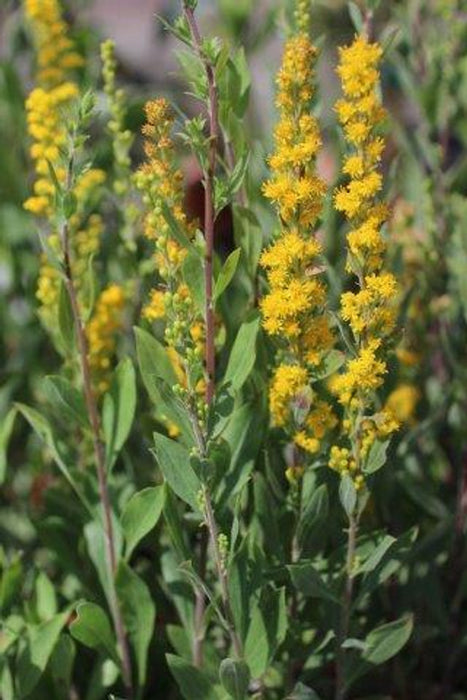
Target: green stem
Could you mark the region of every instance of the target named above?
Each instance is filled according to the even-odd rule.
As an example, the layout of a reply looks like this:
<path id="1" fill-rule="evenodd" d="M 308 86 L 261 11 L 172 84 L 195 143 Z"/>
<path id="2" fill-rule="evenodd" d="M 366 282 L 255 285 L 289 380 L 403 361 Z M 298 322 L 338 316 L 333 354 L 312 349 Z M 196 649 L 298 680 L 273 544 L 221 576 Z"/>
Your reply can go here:
<path id="1" fill-rule="evenodd" d="M 348 636 L 350 624 L 350 616 L 353 594 L 354 577 L 353 573 L 358 527 L 358 522 L 354 513 L 349 516 L 349 526 L 347 532 L 346 574 L 342 601 L 342 605 L 338 643 L 336 669 L 336 687 L 335 700 L 344 700 L 346 696 L 345 677 L 345 650 L 342 646 Z"/>
<path id="2" fill-rule="evenodd" d="M 111 600 L 110 605 L 122 663 L 122 677 L 129 700 L 134 698 L 129 645 L 116 590 L 115 578 L 117 570 L 116 549 L 112 521 L 112 513 L 107 478 L 104 444 L 101 439 L 101 423 L 96 400 L 92 385 L 91 374 L 88 356 L 88 345 L 84 323 L 79 305 L 78 296 L 72 269 L 69 230 L 68 223 L 64 223 L 61 233 L 63 251 L 64 273 L 64 281 L 70 302 L 77 341 L 84 396 L 91 429 L 98 482 L 99 496 L 103 512 L 103 523 L 105 548 L 110 574 L 109 579 Z M 67 191 L 71 190 L 74 155 L 74 147 L 72 147 L 69 161 L 67 179 Z"/>

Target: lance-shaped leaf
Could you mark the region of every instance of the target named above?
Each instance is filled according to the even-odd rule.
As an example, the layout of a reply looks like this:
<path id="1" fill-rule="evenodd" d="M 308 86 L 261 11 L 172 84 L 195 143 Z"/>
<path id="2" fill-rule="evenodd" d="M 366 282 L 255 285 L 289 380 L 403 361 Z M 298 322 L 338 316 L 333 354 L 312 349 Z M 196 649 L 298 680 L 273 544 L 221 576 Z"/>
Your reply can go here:
<path id="1" fill-rule="evenodd" d="M 154 433 L 154 449 L 152 450 L 157 460 L 166 481 L 177 496 L 190 505 L 193 510 L 199 511 L 197 496 L 201 488 L 201 483 L 194 471 L 190 463 L 190 459 L 188 450 L 178 443 L 160 434 Z"/>

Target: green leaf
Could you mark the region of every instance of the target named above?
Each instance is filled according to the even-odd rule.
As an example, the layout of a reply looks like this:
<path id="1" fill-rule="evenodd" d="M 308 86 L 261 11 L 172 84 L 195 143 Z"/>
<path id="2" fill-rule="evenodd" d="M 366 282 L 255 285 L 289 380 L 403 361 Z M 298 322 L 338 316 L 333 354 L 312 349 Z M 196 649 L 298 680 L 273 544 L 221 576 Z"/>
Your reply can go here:
<path id="1" fill-rule="evenodd" d="M 388 440 L 383 442 L 379 440 L 375 440 L 371 446 L 363 468 L 364 473 L 369 474 L 376 472 L 383 467 L 387 459 L 387 449 L 390 441 Z"/>
<path id="2" fill-rule="evenodd" d="M 55 616 L 49 620 L 38 625 L 29 627 L 25 646 L 20 653 L 17 663 L 16 674 L 18 683 L 17 690 L 17 697 L 22 698 L 30 694 L 37 684 L 48 663 L 50 657 L 58 640 L 60 633 L 70 615 L 68 610 Z"/>
<path id="3" fill-rule="evenodd" d="M 366 558 L 358 568 L 357 573 L 368 573 L 374 570 L 378 565 L 390 547 L 396 542 L 395 538 L 387 534 L 377 546 L 376 545 L 370 555 Z"/>
<path id="4" fill-rule="evenodd" d="M 161 204 L 162 213 L 165 220 L 169 227 L 172 237 L 184 248 L 197 255 L 198 255 L 198 251 L 192 242 L 187 236 L 175 218 L 169 206 L 164 201 Z"/>
<path id="5" fill-rule="evenodd" d="M 155 389 L 154 382 L 154 377 L 161 377 L 170 385 L 177 383 L 177 375 L 166 351 L 162 344 L 146 331 L 138 327 L 134 327 L 138 363 L 144 384 L 150 397 L 156 405 L 160 401 L 159 394 Z"/>
<path id="6" fill-rule="evenodd" d="M 217 499 L 218 505 L 221 510 L 241 491 L 250 477 L 259 451 L 264 443 L 264 438 L 267 428 L 267 415 L 264 403 L 261 398 L 251 404 L 244 404 L 234 410 L 226 428 L 222 431 L 222 436 L 230 446 L 231 458 L 229 468 L 221 482 Z"/>
<path id="7" fill-rule="evenodd" d="M 243 323 L 238 332 L 231 351 L 224 379 L 225 384 L 230 382 L 234 390 L 238 391 L 243 385 L 249 376 L 254 366 L 256 359 L 256 342 L 260 324 L 260 317 L 257 312 L 253 312 L 248 319 Z"/>
<path id="8" fill-rule="evenodd" d="M 113 632 L 107 615 L 99 605 L 88 602 L 83 602 L 78 604 L 76 611 L 76 617 L 70 626 L 70 632 L 75 639 L 86 646 L 96 650 L 112 660 L 120 667 L 120 661 L 116 649 L 116 645 Z"/>
<path id="9" fill-rule="evenodd" d="M 73 640 L 69 634 L 62 633 L 59 638 L 53 652 L 50 662 L 51 671 L 54 679 L 65 685 L 65 689 L 69 690 L 71 682 L 74 662 L 76 654 L 76 646 Z"/>
<path id="10" fill-rule="evenodd" d="M 1 423 L 0 430 L 0 485 L 4 482 L 6 474 L 7 464 L 7 451 L 10 438 L 12 433 L 17 412 L 17 410 L 14 406 L 7 414 Z"/>
<path id="11" fill-rule="evenodd" d="M 235 234 L 235 240 L 237 244 L 241 246 L 243 253 L 243 260 L 248 269 L 250 277 L 254 280 L 263 242 L 262 228 L 255 214 L 249 209 L 234 203 L 232 208 L 233 210 Z"/>
<path id="12" fill-rule="evenodd" d="M 166 654 L 167 663 L 177 683 L 181 693 L 185 700 L 219 700 L 220 696 L 215 687 L 204 672 L 196 668 L 180 657 L 170 654 Z"/>
<path id="13" fill-rule="evenodd" d="M 15 695 L 14 688 L 13 677 L 10 670 L 8 662 L 6 657 L 2 657 L 4 658 L 0 658 L 0 697 L 4 700 L 15 700 Z"/>
<path id="14" fill-rule="evenodd" d="M 269 587 L 263 589 L 260 601 L 253 606 L 248 631 L 245 642 L 245 659 L 251 671 L 251 675 L 255 679 L 261 677 L 266 671 L 277 649 L 284 640 L 287 629 L 287 617 L 285 601 L 285 589 L 276 590 Z"/>
<path id="15" fill-rule="evenodd" d="M 339 490 L 339 495 L 340 501 L 348 517 L 349 517 L 354 513 L 357 501 L 357 493 L 352 479 L 347 473 L 340 479 Z"/>
<path id="16" fill-rule="evenodd" d="M 349 13 L 353 24 L 355 28 L 358 33 L 362 33 L 364 22 L 362 12 L 358 6 L 355 2 L 349 1 L 348 6 Z"/>
<path id="17" fill-rule="evenodd" d="M 130 558 L 133 551 L 142 538 L 146 536 L 156 525 L 163 509 L 165 497 L 165 490 L 163 486 L 155 486 L 146 488 L 134 494 L 126 504 L 122 514 L 121 521 L 123 533 L 126 541 L 125 556 L 126 561 Z"/>
<path id="18" fill-rule="evenodd" d="M 201 257 L 196 253 L 189 253 L 186 257 L 183 263 L 183 278 L 189 289 L 199 312 L 204 317 L 205 315 L 206 298 L 205 285 L 205 278 L 203 262 Z"/>
<path id="19" fill-rule="evenodd" d="M 115 371 L 110 390 L 104 397 L 102 425 L 105 439 L 107 469 L 111 469 L 130 433 L 136 408 L 136 382 L 135 371 L 131 360 L 127 357 L 120 362 Z"/>
<path id="20" fill-rule="evenodd" d="M 188 451 L 180 444 L 160 434 L 154 433 L 154 453 L 166 481 L 177 496 L 190 505 L 193 510 L 199 512 L 199 506 L 197 500 L 197 495 L 201 488 L 201 483 L 195 473 L 191 465 Z"/>
<path id="21" fill-rule="evenodd" d="M 61 281 L 59 294 L 58 307 L 58 326 L 59 334 L 64 351 L 67 356 L 73 354 L 75 347 L 75 340 L 74 321 L 73 314 L 68 292 L 66 288 L 65 283 Z"/>
<path id="22" fill-rule="evenodd" d="M 15 552 L 7 562 L 2 562 L 0 569 L 0 613 L 2 613 L 0 620 L 3 619 L 4 615 L 17 597 L 21 590 L 21 583 L 24 576 L 22 561 L 22 556 L 20 552 Z M 0 554 L 3 552 L 0 548 Z"/>
<path id="23" fill-rule="evenodd" d="M 85 427 L 89 427 L 89 422 L 85 402 L 82 393 L 78 390 L 66 379 L 57 375 L 50 375 L 45 377 L 43 383 L 43 387 L 47 399 L 53 407 L 61 416 L 72 420 Z"/>
<path id="24" fill-rule="evenodd" d="M 237 248 L 227 258 L 216 280 L 213 297 L 215 302 L 220 297 L 230 283 L 235 273 L 240 257 L 241 249 Z"/>
<path id="25" fill-rule="evenodd" d="M 320 699 L 316 692 L 312 689 L 305 685 L 301 683 L 297 683 L 294 688 L 291 694 L 287 696 L 286 700 L 320 700 Z"/>
<path id="26" fill-rule="evenodd" d="M 117 571 L 116 582 L 117 595 L 120 603 L 124 622 L 127 631 L 134 651 L 138 670 L 138 684 L 141 689 L 146 679 L 147 665 L 147 653 L 154 629 L 155 616 L 156 610 L 149 591 L 144 581 L 123 562 L 121 562 Z"/>
<path id="27" fill-rule="evenodd" d="M 184 538 L 184 527 L 180 513 L 179 502 L 172 490 L 165 485 L 165 498 L 163 514 L 166 528 L 175 551 L 179 560 L 183 561 L 189 559 L 190 555 L 190 551 Z"/>
<path id="28" fill-rule="evenodd" d="M 250 672 L 248 666 L 245 661 L 226 658 L 221 662 L 219 670 L 219 676 L 223 687 L 233 700 L 244 700 L 247 695 L 250 678 Z"/>
<path id="29" fill-rule="evenodd" d="M 94 263 L 95 253 L 89 256 L 87 264 L 87 269 L 82 278 L 81 299 L 81 306 L 83 319 L 86 324 L 88 322 L 93 312 L 98 292 L 98 285 L 97 276 L 94 267 Z"/>
<path id="30" fill-rule="evenodd" d="M 327 519 L 329 511 L 329 498 L 326 484 L 321 484 L 312 494 L 301 513 L 297 530 L 297 535 L 298 541 L 302 550 L 306 549 L 307 551 L 314 545 L 316 540 L 320 544 L 322 543 L 323 529 L 327 527 Z"/>
<path id="31" fill-rule="evenodd" d="M 262 538 L 261 545 L 265 552 L 282 561 L 284 557 L 284 551 L 277 514 L 278 503 L 273 497 L 270 487 L 265 476 L 260 473 L 256 473 L 253 478 L 253 490 L 255 509 L 255 518 L 260 523 L 262 534 Z"/>
<path id="32" fill-rule="evenodd" d="M 367 662 L 376 665 L 384 663 L 398 653 L 405 645 L 411 636 L 413 628 L 413 615 L 406 615 L 393 622 L 385 624 L 374 629 L 367 635 L 365 642 L 365 647 L 362 656 Z"/>
<path id="33" fill-rule="evenodd" d="M 36 605 L 36 610 L 39 617 L 43 622 L 53 617 L 57 612 L 57 603 L 55 589 L 52 583 L 46 574 L 41 571 L 38 576 L 35 583 Z"/>
<path id="34" fill-rule="evenodd" d="M 112 605 L 112 587 L 111 574 L 108 560 L 107 543 L 103 522 L 105 518 L 102 507 L 100 510 L 100 519 L 95 519 L 87 523 L 84 528 L 84 535 L 90 559 L 94 565 L 100 582 L 109 604 Z M 121 554 L 122 548 L 122 537 L 120 524 L 112 511 L 111 516 L 116 560 L 118 560 Z"/>
<path id="35" fill-rule="evenodd" d="M 174 392 L 171 386 L 165 380 L 160 377 L 154 377 L 154 383 L 159 393 L 161 404 L 163 408 L 164 414 L 180 427 L 186 439 L 190 438 L 189 441 L 193 445 L 193 431 L 190 416 L 183 402 Z"/>
<path id="36" fill-rule="evenodd" d="M 51 426 L 47 419 L 34 409 L 22 403 L 15 403 L 16 409 L 20 412 L 43 442 L 45 443 L 50 450 L 55 461 L 60 470 L 72 487 L 80 500 L 83 504 L 89 513 L 93 516 L 93 509 L 84 495 L 79 488 L 63 458 L 62 457 L 54 434 Z"/>
<path id="37" fill-rule="evenodd" d="M 229 201 L 232 197 L 241 187 L 246 175 L 249 163 L 250 157 L 249 151 L 245 151 L 237 161 L 228 179 L 228 199 Z"/>
<path id="38" fill-rule="evenodd" d="M 203 592 L 206 598 L 210 601 L 212 608 L 216 613 L 220 622 L 224 627 L 227 633 L 229 629 L 228 623 L 211 590 L 205 582 L 195 570 L 191 560 L 183 561 L 179 566 L 178 569 L 190 582 L 194 590 Z"/>
<path id="39" fill-rule="evenodd" d="M 300 562 L 300 563 L 288 565 L 287 568 L 290 574 L 293 583 L 296 589 L 306 597 L 321 598 L 337 604 L 341 604 L 339 599 L 324 581 L 311 562 Z"/>
<path id="40" fill-rule="evenodd" d="M 346 358 L 345 353 L 335 350 L 331 350 L 323 359 L 319 366 L 314 370 L 312 372 L 312 376 L 314 381 L 322 380 L 337 372 L 344 363 Z"/>
<path id="41" fill-rule="evenodd" d="M 178 381 L 175 371 L 164 347 L 149 333 L 139 328 L 134 328 L 135 333 L 138 364 L 144 384 L 152 402 L 161 415 L 170 420 L 179 427 L 186 442 L 192 444 L 193 440 L 190 422 L 185 411 L 171 389 Z"/>
<path id="42" fill-rule="evenodd" d="M 389 547 L 372 570 L 368 570 L 363 577 L 358 596 L 354 604 L 357 608 L 361 603 L 363 598 L 381 585 L 399 569 L 411 550 L 418 533 L 417 528 L 412 528 L 393 542 Z"/>

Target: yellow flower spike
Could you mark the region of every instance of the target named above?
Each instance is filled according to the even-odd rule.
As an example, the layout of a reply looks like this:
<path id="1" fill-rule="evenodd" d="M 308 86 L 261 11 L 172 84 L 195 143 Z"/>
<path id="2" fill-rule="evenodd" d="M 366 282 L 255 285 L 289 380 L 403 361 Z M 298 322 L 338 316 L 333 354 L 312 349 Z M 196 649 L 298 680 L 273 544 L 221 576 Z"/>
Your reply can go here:
<path id="1" fill-rule="evenodd" d="M 67 141 L 67 113 L 79 97 L 79 88 L 71 79 L 71 72 L 82 64 L 82 58 L 75 50 L 73 43 L 68 37 L 69 27 L 62 17 L 62 9 L 57 0 L 25 0 L 24 7 L 36 49 L 37 63 L 37 85 L 31 92 L 26 101 L 27 127 L 33 142 L 30 151 L 37 177 L 33 187 L 33 194 L 24 204 L 24 208 L 35 215 L 48 220 L 50 231 L 47 246 L 60 254 L 60 246 L 56 230 L 55 213 L 55 183 L 50 171 L 51 165 L 59 182 L 64 185 L 67 171 L 62 162 L 61 152 Z M 78 176 L 73 188 L 77 212 L 68 220 L 72 269 L 78 294 L 83 290 L 89 257 L 98 251 L 103 225 L 101 217 L 96 214 L 88 215 L 90 206 L 98 198 L 99 190 L 105 179 L 105 173 L 97 169 L 89 169 Z M 58 273 L 43 254 L 38 283 L 37 297 L 41 305 L 40 314 L 45 325 L 53 331 L 56 327 L 60 278 Z"/>
<path id="2" fill-rule="evenodd" d="M 68 37 L 69 29 L 62 16 L 62 8 L 57 0 L 25 0 L 24 5 L 26 17 L 29 21 L 36 49 L 37 63 L 37 79 L 39 84 L 47 88 L 52 88 L 64 82 L 68 71 L 83 66 L 83 58 L 74 50 L 73 43 Z"/>
<path id="3" fill-rule="evenodd" d="M 100 394 L 108 390 L 112 359 L 115 353 L 117 333 L 123 328 L 123 316 L 125 301 L 125 293 L 121 286 L 113 284 L 102 291 L 97 301 L 93 315 L 86 328 L 88 347 L 89 362 L 95 391 Z"/>
<path id="4" fill-rule="evenodd" d="M 335 342 L 325 313 L 326 288 L 321 278 L 321 245 L 316 239 L 314 229 L 322 209 L 326 186 L 317 173 L 316 158 L 322 143 L 318 123 L 311 111 L 311 102 L 314 92 L 314 64 L 317 53 L 308 36 L 308 28 L 310 19 L 309 0 L 298 0 L 295 9 L 296 32 L 286 43 L 281 67 L 275 80 L 278 88 L 276 102 L 279 112 L 279 120 L 274 131 L 274 151 L 268 161 L 271 173 L 269 179 L 263 184 L 263 194 L 275 204 L 282 229 L 272 245 L 262 253 L 260 264 L 265 269 L 270 291 L 260 301 L 264 329 L 286 347 L 289 359 L 278 366 L 271 381 L 269 396 L 272 420 L 276 426 L 285 428 L 296 446 L 309 453 L 316 453 L 320 448 L 320 442 L 327 430 L 334 426 L 330 408 L 324 401 L 315 401 L 310 388 L 311 376 L 308 369 L 319 364 Z M 292 403 L 304 402 L 304 410 L 300 406 L 299 414 L 305 413 L 302 422 L 297 426 Z"/>
<path id="5" fill-rule="evenodd" d="M 165 297 L 165 292 L 155 288 L 151 293 L 149 302 L 145 306 L 142 313 L 143 317 L 150 321 L 152 321 L 164 318 L 166 314 Z"/>
<path id="6" fill-rule="evenodd" d="M 351 444 L 354 457 L 349 461 L 346 448 L 332 447 L 329 466 L 342 473 L 351 472 L 356 491 L 364 487 L 363 463 L 376 439 L 385 439 L 398 428 L 399 424 L 394 414 L 388 409 L 374 413 L 375 394 L 383 384 L 387 369 L 384 340 L 393 329 L 396 321 L 397 282 L 392 274 L 384 269 L 386 244 L 380 230 L 387 217 L 387 207 L 377 199 L 383 187 L 382 176 L 378 169 L 385 142 L 378 133 L 385 116 L 378 94 L 379 64 L 382 54 L 381 47 L 358 35 L 351 45 L 340 49 L 340 61 L 337 71 L 340 78 L 344 97 L 336 103 L 336 112 L 349 148 L 343 164 L 343 173 L 349 177 L 348 183 L 338 189 L 334 199 L 336 209 L 344 213 L 351 227 L 348 237 L 348 270 L 356 275 L 359 291 L 345 291 L 341 297 L 341 317 L 350 325 L 357 351 L 356 356 L 348 359 L 343 372 L 332 378 L 330 388 L 344 407 L 343 436 Z"/>
<path id="7" fill-rule="evenodd" d="M 149 303 L 143 308 L 143 316 L 150 321 L 161 320 L 165 321 L 165 339 L 180 386 L 195 402 L 199 402 L 199 416 L 204 420 L 204 404 L 200 397 L 205 394 L 202 361 L 205 338 L 204 326 L 192 296 L 184 281 L 182 268 L 187 252 L 171 235 L 164 208 L 168 208 L 175 222 L 188 238 L 193 238 L 196 231 L 196 223 L 188 220 L 184 210 L 184 177 L 177 164 L 174 144 L 171 137 L 174 121 L 174 116 L 167 100 L 161 98 L 147 102 L 145 108 L 146 122 L 143 126 L 145 161 L 136 174 L 135 179 L 136 187 L 141 191 L 146 210 L 144 221 L 144 236 L 154 243 L 155 250 L 153 261 L 161 281 L 158 288 L 152 291 Z M 187 361 L 182 363 L 181 357 Z"/>
<path id="8" fill-rule="evenodd" d="M 283 427 L 291 418 L 292 408 L 292 404 L 306 388 L 309 382 L 307 370 L 303 367 L 295 365 L 287 365 L 283 364 L 278 366 L 274 374 L 271 384 L 269 394 L 269 398 L 273 422 L 277 427 Z"/>
<path id="9" fill-rule="evenodd" d="M 163 98 L 147 102 L 145 107 L 146 122 L 142 130 L 145 137 L 144 147 L 147 159 L 136 174 L 135 183 L 145 197 L 149 205 L 144 224 L 144 235 L 155 242 L 157 250 L 156 263 L 162 276 L 166 282 L 175 277 L 186 253 L 170 236 L 169 228 L 162 212 L 162 205 L 167 203 L 175 220 L 191 239 L 194 232 L 194 226 L 188 222 L 183 210 L 184 191 L 183 186 L 183 175 L 176 165 L 174 155 L 174 145 L 171 139 L 174 118 L 168 102 Z"/>

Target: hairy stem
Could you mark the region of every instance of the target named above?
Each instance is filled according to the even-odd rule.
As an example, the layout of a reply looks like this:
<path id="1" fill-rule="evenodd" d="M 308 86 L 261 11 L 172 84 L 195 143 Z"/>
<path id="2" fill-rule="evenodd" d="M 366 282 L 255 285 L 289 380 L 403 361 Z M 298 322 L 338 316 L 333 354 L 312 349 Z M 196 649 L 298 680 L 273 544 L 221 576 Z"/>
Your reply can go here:
<path id="1" fill-rule="evenodd" d="M 352 603 L 354 578 L 353 573 L 358 525 L 356 516 L 352 513 L 349 517 L 349 525 L 347 533 L 346 577 L 343 594 L 342 609 L 338 639 L 337 659 L 336 668 L 336 687 L 335 700 L 344 700 L 346 695 L 345 686 L 345 650 L 341 647 L 348 635 L 350 620 L 350 612 Z"/>
<path id="2" fill-rule="evenodd" d="M 84 395 L 91 428 L 98 480 L 99 495 L 103 511 L 104 518 L 103 523 L 105 545 L 108 563 L 110 569 L 111 607 L 113 620 L 122 662 L 122 676 L 128 698 L 133 698 L 132 676 L 129 646 L 116 591 L 115 580 L 117 566 L 111 510 L 105 464 L 105 455 L 104 446 L 101 440 L 101 430 L 100 419 L 92 386 L 90 368 L 88 358 L 88 346 L 85 329 L 80 310 L 71 265 L 68 227 L 65 223 L 62 235 L 64 257 L 65 279 L 65 284 L 71 306 L 78 347 Z"/>

